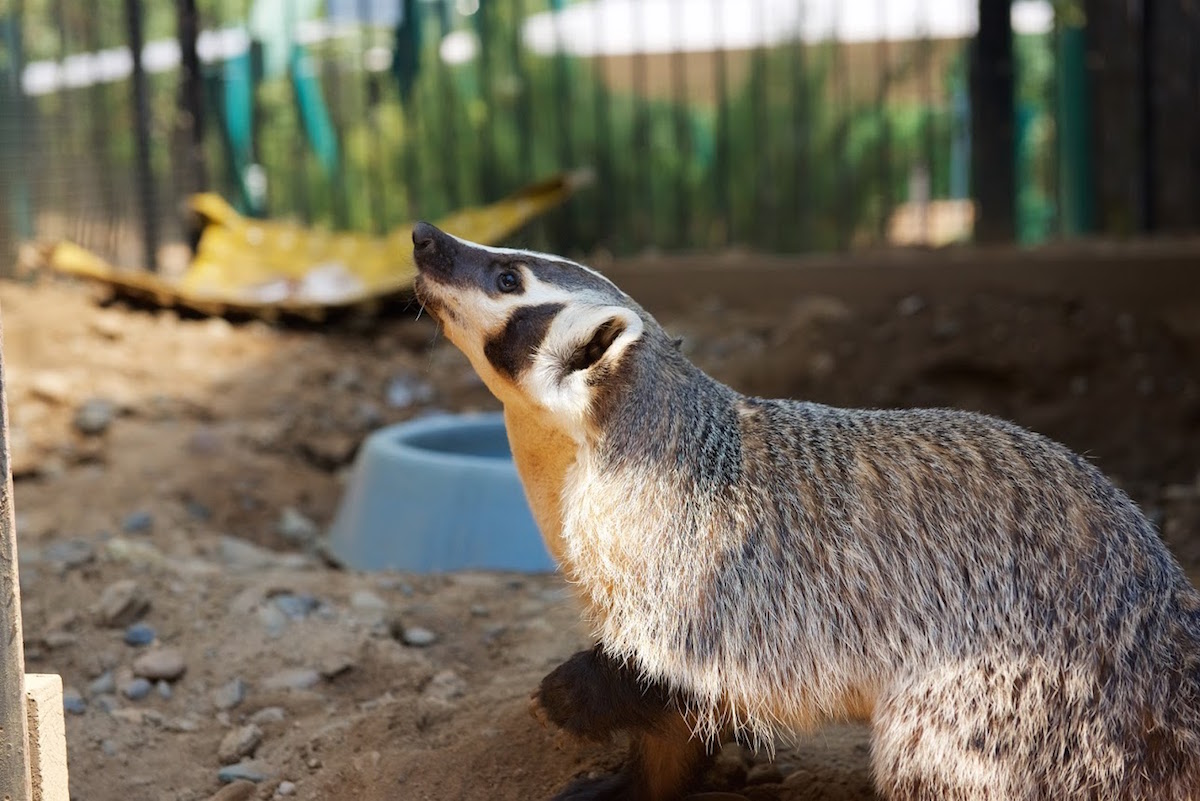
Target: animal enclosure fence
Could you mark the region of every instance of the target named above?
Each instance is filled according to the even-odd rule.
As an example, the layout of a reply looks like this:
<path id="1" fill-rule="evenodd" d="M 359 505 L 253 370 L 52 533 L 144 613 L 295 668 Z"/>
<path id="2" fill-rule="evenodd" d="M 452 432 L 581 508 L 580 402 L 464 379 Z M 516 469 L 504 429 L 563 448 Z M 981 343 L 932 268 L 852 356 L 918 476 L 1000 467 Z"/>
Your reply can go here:
<path id="1" fill-rule="evenodd" d="M 596 173 L 597 185 L 526 232 L 530 244 L 571 252 L 719 248 L 734 245 L 793 252 L 912 243 L 938 244 L 970 237 L 976 211 L 972 159 L 992 130 L 972 131 L 972 117 L 993 98 L 973 74 L 1011 75 L 1011 131 L 998 132 L 1014 151 L 992 168 L 1011 178 L 1011 234 L 1025 242 L 1088 229 L 1087 115 L 1083 30 L 1067 3 L 1019 0 L 1011 5 L 998 41 L 1011 37 L 1011 63 L 971 64 L 980 29 L 979 0 L 254 0 L 9 0 L 0 15 L 0 246 L 22 239 L 71 239 L 123 265 L 167 262 L 189 235 L 181 209 L 187 193 L 214 188 L 247 213 L 370 232 L 491 199 L 555 170 L 588 166 Z"/>

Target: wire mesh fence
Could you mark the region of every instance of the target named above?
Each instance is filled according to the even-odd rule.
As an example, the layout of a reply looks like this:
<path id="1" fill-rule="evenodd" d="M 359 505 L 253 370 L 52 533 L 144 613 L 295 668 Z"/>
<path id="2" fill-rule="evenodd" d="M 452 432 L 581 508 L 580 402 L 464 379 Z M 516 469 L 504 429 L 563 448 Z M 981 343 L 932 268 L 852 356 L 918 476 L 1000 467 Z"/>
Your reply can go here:
<path id="1" fill-rule="evenodd" d="M 187 193 L 212 188 L 252 216 L 293 217 L 313 225 L 381 233 L 399 224 L 490 200 L 556 170 L 591 167 L 595 186 L 526 232 L 526 243 L 571 253 L 745 246 L 774 251 L 822 251 L 894 244 L 938 244 L 970 238 L 973 226 L 970 52 L 978 25 L 977 0 L 235 0 L 9 0 L 0 15 L 0 238 L 71 239 L 122 265 L 147 265 L 188 236 L 182 206 Z M 1064 186 L 1063 132 L 1088 127 L 1060 93 L 1072 32 L 1048 1 L 1020 0 L 1013 5 L 1016 236 L 1037 242 L 1064 229 L 1074 213 L 1063 202 L 1080 194 L 1072 172 Z"/>

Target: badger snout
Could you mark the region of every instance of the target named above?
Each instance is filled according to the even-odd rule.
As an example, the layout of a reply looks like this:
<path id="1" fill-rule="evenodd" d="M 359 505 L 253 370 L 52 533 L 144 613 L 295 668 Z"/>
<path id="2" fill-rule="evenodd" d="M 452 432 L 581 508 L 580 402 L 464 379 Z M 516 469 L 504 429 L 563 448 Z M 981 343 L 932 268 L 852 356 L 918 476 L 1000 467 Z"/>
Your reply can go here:
<path id="1" fill-rule="evenodd" d="M 412 233 L 414 260 L 419 271 L 435 277 L 448 278 L 452 271 L 456 243 L 454 239 L 430 223 L 421 221 L 415 224 Z"/>

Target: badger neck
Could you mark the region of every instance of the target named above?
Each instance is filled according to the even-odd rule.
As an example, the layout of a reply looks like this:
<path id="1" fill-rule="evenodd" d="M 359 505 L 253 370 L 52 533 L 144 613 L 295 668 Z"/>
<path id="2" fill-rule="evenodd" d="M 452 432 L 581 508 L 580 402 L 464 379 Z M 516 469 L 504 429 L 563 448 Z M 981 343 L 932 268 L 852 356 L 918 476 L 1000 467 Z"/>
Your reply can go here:
<path id="1" fill-rule="evenodd" d="M 737 409 L 738 394 L 701 371 L 668 343 L 637 342 L 613 376 L 605 392 L 599 396 L 592 414 L 596 435 L 589 443 L 592 454 L 605 462 L 623 464 L 654 462 L 668 470 L 678 470 L 707 483 L 708 478 L 733 475 L 740 465 L 740 440 Z"/>

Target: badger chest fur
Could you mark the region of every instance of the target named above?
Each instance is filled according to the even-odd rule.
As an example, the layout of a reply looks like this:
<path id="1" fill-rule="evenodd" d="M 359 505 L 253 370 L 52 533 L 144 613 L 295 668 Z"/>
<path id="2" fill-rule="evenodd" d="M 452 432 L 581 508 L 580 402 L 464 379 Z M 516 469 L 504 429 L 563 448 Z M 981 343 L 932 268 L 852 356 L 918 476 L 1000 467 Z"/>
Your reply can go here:
<path id="1" fill-rule="evenodd" d="M 414 230 L 419 296 L 504 406 L 517 466 L 548 545 L 583 601 L 598 642 L 546 677 L 537 696 L 543 715 L 576 734 L 599 737 L 619 729 L 634 734 L 633 752 L 623 775 L 575 784 L 560 797 L 670 799 L 684 794 L 710 743 L 731 735 L 761 747 L 832 720 L 861 719 L 872 726 L 872 761 L 878 792 L 887 799 L 1200 799 L 1200 599 L 1139 509 L 1089 462 L 1051 440 L 995 418 L 949 410 L 868 411 L 743 396 L 692 366 L 650 314 L 600 274 L 555 256 L 479 247 L 422 224 Z"/>

